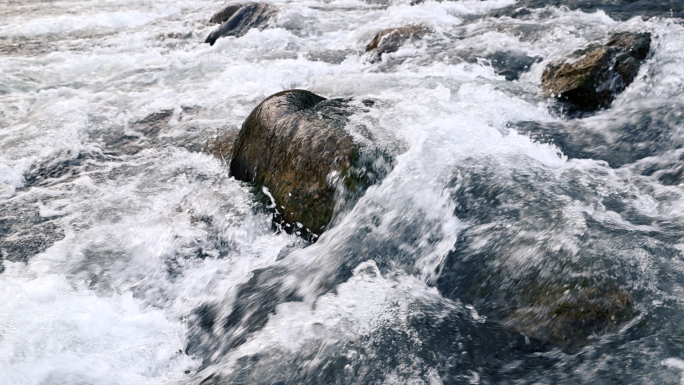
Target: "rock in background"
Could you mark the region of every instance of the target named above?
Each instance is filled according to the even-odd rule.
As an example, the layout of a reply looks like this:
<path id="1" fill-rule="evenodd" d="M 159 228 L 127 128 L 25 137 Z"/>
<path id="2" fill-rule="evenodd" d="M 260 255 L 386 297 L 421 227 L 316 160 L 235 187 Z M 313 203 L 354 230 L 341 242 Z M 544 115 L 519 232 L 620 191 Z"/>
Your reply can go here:
<path id="1" fill-rule="evenodd" d="M 245 35 L 250 29 L 255 28 L 263 29 L 272 16 L 276 13 L 276 8 L 271 5 L 264 3 L 250 3 L 248 4 L 231 4 L 211 17 L 210 22 L 215 23 L 222 23 L 219 28 L 210 33 L 205 42 L 213 46 L 216 40 L 221 37 L 230 36 L 240 37 Z"/>
<path id="2" fill-rule="evenodd" d="M 581 58 L 573 62 L 565 60 L 549 64 L 542 75 L 542 87 L 546 96 L 554 96 L 560 101 L 566 104 L 571 111 L 591 111 L 608 106 L 617 94 L 621 93 L 635 78 L 642 63 L 646 58 L 649 52 L 651 39 L 650 33 L 633 33 L 626 32 L 614 34 L 605 46 L 593 47 L 574 53 Z"/>
<path id="3" fill-rule="evenodd" d="M 381 62 L 383 53 L 388 53 L 395 52 L 406 42 L 418 40 L 430 32 L 429 28 L 419 25 L 409 25 L 404 27 L 381 30 L 366 47 L 367 62 L 372 63 Z"/>

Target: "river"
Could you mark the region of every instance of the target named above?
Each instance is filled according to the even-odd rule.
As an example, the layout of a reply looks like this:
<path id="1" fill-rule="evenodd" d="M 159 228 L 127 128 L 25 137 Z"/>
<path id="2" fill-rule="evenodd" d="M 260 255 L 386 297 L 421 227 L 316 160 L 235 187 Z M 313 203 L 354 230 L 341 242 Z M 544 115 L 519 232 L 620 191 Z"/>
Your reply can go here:
<path id="1" fill-rule="evenodd" d="M 354 0 L 267 1 L 278 9 L 266 28 L 204 44 L 204 39 L 216 27 L 207 21 L 225 3 L 211 0 L 5 0 L 0 8 L 0 384 L 670 384 L 683 383 L 684 345 L 684 22 L 672 10 L 648 19 L 603 8 L 538 7 L 512 17 L 495 12 L 516 7 L 515 0 L 462 1 Z M 229 177 L 227 162 L 201 151 L 217 136 L 237 131 L 254 107 L 271 94 L 288 89 L 305 89 L 326 97 L 372 98 L 378 105 L 365 122 L 387 130 L 403 148 L 392 171 L 313 244 L 272 228 L 270 213 L 256 201 L 249 185 Z M 544 66 L 592 43 L 605 41 L 615 31 L 650 32 L 651 50 L 636 79 L 607 109 L 579 117 L 566 116 L 539 89 Z M 552 343 L 514 322 L 527 314 L 500 310 L 523 302 L 530 285 L 551 289 L 627 296 L 631 308 L 628 318 L 569 347 Z M 411 24 L 426 25 L 432 32 L 371 64 L 363 50 L 379 30 Z M 242 305 L 242 338 L 226 323 Z"/>

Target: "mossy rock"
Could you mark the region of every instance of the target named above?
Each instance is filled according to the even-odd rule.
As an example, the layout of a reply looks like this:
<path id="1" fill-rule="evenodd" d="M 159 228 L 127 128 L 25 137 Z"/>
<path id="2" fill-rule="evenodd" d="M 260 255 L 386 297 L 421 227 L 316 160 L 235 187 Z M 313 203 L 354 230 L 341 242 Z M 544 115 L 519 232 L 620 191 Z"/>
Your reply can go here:
<path id="1" fill-rule="evenodd" d="M 536 290 L 532 290 L 532 301 L 527 302 L 527 306 L 522 306 L 506 319 L 506 324 L 513 329 L 530 337 L 544 341 L 571 351 L 590 343 L 591 339 L 616 330 L 621 324 L 635 316 L 634 302 L 630 294 L 609 281 L 591 283 L 587 282 L 574 285 L 555 283 L 537 286 Z"/>
<path id="2" fill-rule="evenodd" d="M 602 46 L 594 46 L 587 49 L 575 52 L 574 56 L 580 56 L 576 61 L 563 60 L 551 63 L 545 69 L 542 76 L 542 88 L 546 96 L 556 98 L 567 106 L 570 111 L 592 111 L 609 106 L 616 96 L 632 83 L 636 76 L 641 65 L 648 55 L 651 41 L 650 33 L 636 33 L 625 32 L 613 34 L 609 42 Z"/>

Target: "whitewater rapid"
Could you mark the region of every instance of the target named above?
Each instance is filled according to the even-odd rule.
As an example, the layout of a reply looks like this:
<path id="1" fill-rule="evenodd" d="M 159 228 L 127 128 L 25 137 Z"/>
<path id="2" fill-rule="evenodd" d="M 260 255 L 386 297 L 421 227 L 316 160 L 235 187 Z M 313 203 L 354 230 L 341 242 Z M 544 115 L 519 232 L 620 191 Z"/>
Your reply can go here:
<path id="1" fill-rule="evenodd" d="M 485 17 L 488 11 L 515 4 L 513 0 L 435 2 L 331 0 L 317 1 L 268 1 L 279 9 L 265 30 L 254 29 L 241 38 L 220 38 L 213 47 L 202 43 L 214 27 L 207 20 L 225 4 L 221 1 L 180 0 L 24 1 L 0 3 L 0 274 L 0 384 L 198 384 L 209 377 L 231 383 L 449 384 L 454 383 L 679 383 L 684 351 L 684 191 L 680 183 L 684 126 L 684 23 L 670 18 L 615 20 L 601 10 L 593 13 L 554 7 L 534 10 L 526 18 Z M 353 209 L 314 244 L 272 229 L 270 214 L 255 201 L 250 187 L 229 177 L 226 162 L 201 151 L 207 142 L 227 131 L 236 132 L 252 109 L 268 95 L 296 87 L 327 97 L 369 97 L 379 101 L 368 123 L 388 130 L 405 148 L 388 177 L 369 189 Z M 490 332 L 485 309 L 443 296 L 435 286 L 448 258 L 463 249 L 462 255 L 488 254 L 501 275 L 501 289 L 534 270 L 542 277 L 562 271 L 568 263 L 585 268 L 576 274 L 608 276 L 633 293 L 638 313 L 632 320 L 574 353 L 554 348 L 533 352 L 497 353 L 497 331 Z M 538 89 L 545 64 L 606 37 L 613 31 L 649 31 L 653 37 L 651 52 L 633 84 L 606 110 L 569 124 Z M 239 287 L 256 275 L 264 273 L 295 294 L 273 305 L 267 323 L 234 348 L 223 334 L 223 322 L 235 305 Z M 365 46 L 380 29 L 423 23 L 435 33 L 405 46 L 372 65 L 364 59 Z M 579 139 L 587 133 L 607 138 L 603 147 L 583 146 L 580 157 L 524 132 L 527 123 L 557 125 Z M 486 211 L 489 190 L 515 197 L 500 212 Z M 519 57 L 522 63 L 510 81 L 492 59 Z M 159 126 L 144 126 L 144 118 L 159 113 Z"/>

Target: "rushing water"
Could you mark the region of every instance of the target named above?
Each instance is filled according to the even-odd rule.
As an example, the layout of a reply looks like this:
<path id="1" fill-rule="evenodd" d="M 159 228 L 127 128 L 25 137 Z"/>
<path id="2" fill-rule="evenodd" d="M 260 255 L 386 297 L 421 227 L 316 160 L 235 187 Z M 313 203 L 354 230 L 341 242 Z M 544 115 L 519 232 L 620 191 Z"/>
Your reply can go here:
<path id="1" fill-rule="evenodd" d="M 279 9 L 267 28 L 220 40 L 212 47 L 202 43 L 213 27 L 207 21 L 224 3 L 207 0 L 10 0 L 0 4 L 0 353 L 0 384 L 170 384 L 193 383 L 261 384 L 545 384 L 610 383 L 677 384 L 684 366 L 684 125 L 684 22 L 666 15 L 647 20 L 551 6 L 514 18 L 496 15 L 495 9 L 516 6 L 513 0 L 434 2 L 333 0 L 272 3 Z M 228 177 L 226 161 L 201 152 L 205 143 L 223 132 L 237 131 L 250 111 L 268 95 L 288 88 L 306 89 L 326 97 L 370 97 L 380 101 L 366 122 L 383 129 L 404 148 L 392 172 L 312 246 L 291 234 L 273 232 L 269 215 L 255 200 L 249 186 Z M 577 278 L 610 283 L 633 298 L 635 315 L 615 328 L 589 337 L 590 343 L 569 349 L 532 341 L 496 319 L 503 304 L 526 289 L 519 282 L 553 283 Z M 651 52 L 634 83 L 606 110 L 580 119 L 568 120 L 538 89 L 544 65 L 590 43 L 604 41 L 614 31 L 649 31 L 653 39 Z M 378 30 L 409 24 L 426 24 L 434 33 L 370 65 L 362 51 Z M 224 326 L 241 307 L 241 331 Z"/>

